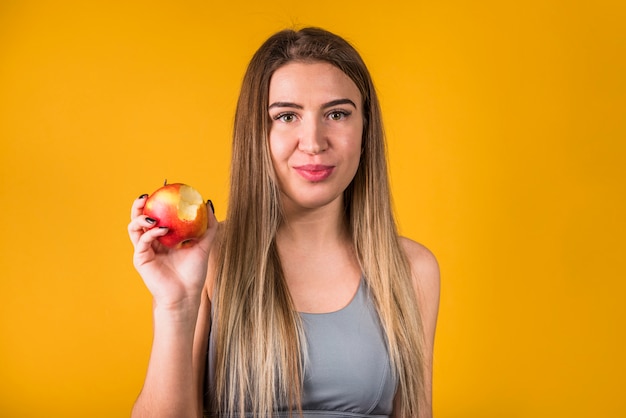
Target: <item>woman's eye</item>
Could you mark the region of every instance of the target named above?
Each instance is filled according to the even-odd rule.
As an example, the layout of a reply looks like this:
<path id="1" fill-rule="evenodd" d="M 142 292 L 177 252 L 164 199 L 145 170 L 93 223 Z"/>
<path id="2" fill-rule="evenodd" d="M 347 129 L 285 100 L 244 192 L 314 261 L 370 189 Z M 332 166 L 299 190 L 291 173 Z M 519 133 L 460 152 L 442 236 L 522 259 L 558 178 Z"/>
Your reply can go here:
<path id="1" fill-rule="evenodd" d="M 334 112 L 330 112 L 328 116 L 329 116 L 330 119 L 336 121 L 341 120 L 348 116 L 349 114 L 348 112 L 342 111 L 332 111 Z"/>
<path id="2" fill-rule="evenodd" d="M 290 113 L 283 113 L 285 114 L 280 114 L 275 117 L 275 120 L 278 120 L 286 123 L 290 123 L 294 121 L 295 119 L 295 115 Z"/>

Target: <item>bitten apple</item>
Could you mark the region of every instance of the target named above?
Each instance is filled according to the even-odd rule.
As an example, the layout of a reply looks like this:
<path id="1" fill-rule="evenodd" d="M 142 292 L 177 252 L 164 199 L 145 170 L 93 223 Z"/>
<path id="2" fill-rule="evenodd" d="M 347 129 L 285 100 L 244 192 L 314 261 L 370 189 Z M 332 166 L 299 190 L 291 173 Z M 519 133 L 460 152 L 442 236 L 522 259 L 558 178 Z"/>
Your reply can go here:
<path id="1" fill-rule="evenodd" d="M 153 227 L 167 227 L 168 231 L 166 235 L 159 237 L 158 241 L 165 246 L 171 248 L 179 248 L 202 236 L 207 229 L 208 223 L 208 214 L 206 205 L 200 193 L 190 186 L 180 183 L 166 184 L 157 190 L 148 197 L 144 207 L 143 214 L 156 221 Z"/>

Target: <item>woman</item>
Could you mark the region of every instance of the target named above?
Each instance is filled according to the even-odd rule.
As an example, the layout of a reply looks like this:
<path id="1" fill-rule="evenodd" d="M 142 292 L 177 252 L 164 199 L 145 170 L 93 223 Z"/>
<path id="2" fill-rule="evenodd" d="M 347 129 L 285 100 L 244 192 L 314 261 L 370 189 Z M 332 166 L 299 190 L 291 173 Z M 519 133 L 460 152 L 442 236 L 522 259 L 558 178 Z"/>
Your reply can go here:
<path id="1" fill-rule="evenodd" d="M 282 31 L 269 38 L 253 56 L 244 78 L 235 118 L 230 200 L 226 221 L 220 226 L 211 214 L 209 231 L 192 247 L 169 251 L 157 244 L 156 238 L 166 233 L 141 214 L 146 195 L 134 201 L 129 232 L 135 248 L 134 264 L 154 297 L 154 340 L 145 383 L 133 410 L 133 416 L 170 417 L 228 416 L 431 417 L 432 352 L 438 306 L 439 274 L 436 260 L 424 246 L 398 235 L 390 202 L 383 131 L 379 105 L 370 75 L 358 53 L 344 39 L 320 29 L 308 28 L 297 31 Z"/>

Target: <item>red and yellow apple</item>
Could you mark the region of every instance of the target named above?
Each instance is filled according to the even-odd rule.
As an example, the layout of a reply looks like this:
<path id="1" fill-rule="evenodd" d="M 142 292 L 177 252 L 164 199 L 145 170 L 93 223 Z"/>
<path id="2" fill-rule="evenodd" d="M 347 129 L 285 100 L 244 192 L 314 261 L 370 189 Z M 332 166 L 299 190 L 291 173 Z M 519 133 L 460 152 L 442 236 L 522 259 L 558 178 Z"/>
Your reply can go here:
<path id="1" fill-rule="evenodd" d="M 154 192 L 147 199 L 143 211 L 144 215 L 155 220 L 154 227 L 164 227 L 168 228 L 167 234 L 159 237 L 157 241 L 169 248 L 179 248 L 202 236 L 208 227 L 208 214 L 206 205 L 200 193 L 195 189 L 185 184 L 179 183 L 166 184 Z"/>

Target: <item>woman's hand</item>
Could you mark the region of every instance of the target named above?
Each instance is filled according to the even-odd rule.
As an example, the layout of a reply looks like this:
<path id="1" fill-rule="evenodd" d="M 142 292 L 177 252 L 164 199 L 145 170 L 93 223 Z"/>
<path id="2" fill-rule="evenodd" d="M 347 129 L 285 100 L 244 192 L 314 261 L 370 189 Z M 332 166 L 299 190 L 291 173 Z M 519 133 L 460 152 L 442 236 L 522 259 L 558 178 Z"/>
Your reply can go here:
<path id="1" fill-rule="evenodd" d="M 184 309 L 187 303 L 199 304 L 200 295 L 203 289 L 207 271 L 209 253 L 214 239 L 218 224 L 211 207 L 207 201 L 208 211 L 208 228 L 204 235 L 192 244 L 178 249 L 169 249 L 158 242 L 157 238 L 166 234 L 168 228 L 155 228 L 153 222 L 142 213 L 148 195 L 143 195 L 134 201 L 131 211 L 131 220 L 128 226 L 129 235 L 134 248 L 134 265 L 149 290 L 153 296 L 156 306 L 166 309 Z"/>

